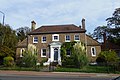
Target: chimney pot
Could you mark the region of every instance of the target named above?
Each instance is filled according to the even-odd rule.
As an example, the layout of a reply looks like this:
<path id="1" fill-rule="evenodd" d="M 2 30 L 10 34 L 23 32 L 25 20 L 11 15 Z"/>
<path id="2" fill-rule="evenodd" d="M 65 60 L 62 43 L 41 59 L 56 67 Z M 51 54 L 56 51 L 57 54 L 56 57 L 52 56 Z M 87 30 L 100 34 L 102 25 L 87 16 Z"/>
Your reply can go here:
<path id="1" fill-rule="evenodd" d="M 82 29 L 85 29 L 85 19 L 83 17 L 82 22 Z"/>
<path id="2" fill-rule="evenodd" d="M 31 21 L 31 28 L 32 32 L 34 29 L 35 31 L 36 23 L 35 21 Z"/>

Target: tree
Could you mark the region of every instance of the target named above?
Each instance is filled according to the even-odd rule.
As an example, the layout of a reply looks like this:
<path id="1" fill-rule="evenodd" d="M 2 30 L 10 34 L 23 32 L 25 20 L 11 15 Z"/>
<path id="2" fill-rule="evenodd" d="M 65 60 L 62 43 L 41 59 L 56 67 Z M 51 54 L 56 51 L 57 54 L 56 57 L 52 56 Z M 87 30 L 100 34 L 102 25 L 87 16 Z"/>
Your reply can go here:
<path id="1" fill-rule="evenodd" d="M 15 58 L 15 53 L 17 42 L 16 34 L 14 30 L 8 25 L 5 25 L 5 26 L 1 24 L 0 25 L 0 61 L 3 61 L 3 58 L 9 56 L 11 56 Z"/>
<path id="2" fill-rule="evenodd" d="M 116 28 L 120 27 L 120 8 L 119 8 L 115 9 L 115 10 L 112 17 L 107 18 L 106 20 L 109 27 L 112 27 Z"/>
<path id="3" fill-rule="evenodd" d="M 75 57 L 74 59 L 73 52 L 74 50 L 73 45 L 77 42 L 73 41 L 75 42 L 66 42 L 62 44 L 61 49 L 61 56 L 62 66 L 65 67 L 76 67 L 76 63 L 74 61 Z M 67 56 L 67 50 L 71 51 L 70 52 L 70 56 Z"/>
<path id="4" fill-rule="evenodd" d="M 92 37 L 98 40 L 103 40 L 103 33 L 108 33 L 107 30 L 107 26 L 97 26 L 99 27 L 95 28 L 94 33 L 93 31 Z"/>
<path id="5" fill-rule="evenodd" d="M 86 52 L 84 44 L 80 42 L 81 43 L 73 42 L 67 42 L 63 43 L 63 45 L 61 47 L 61 54 L 62 66 L 65 67 L 70 67 L 81 68 L 87 64 L 88 60 L 87 55 L 86 57 Z M 68 57 L 67 53 L 67 50 L 70 50 L 70 54 Z"/>
<path id="6" fill-rule="evenodd" d="M 114 66 L 115 67 L 119 65 L 119 59 L 120 59 L 116 53 L 117 52 L 113 51 L 109 50 L 110 51 L 102 51 L 98 56 L 97 60 L 95 60 L 99 63 L 104 63 L 108 66 Z"/>
<path id="7" fill-rule="evenodd" d="M 86 51 L 85 46 L 82 42 L 78 43 L 75 43 L 74 47 L 73 45 L 74 49 L 74 55 L 76 60 L 74 61 L 76 61 L 76 65 L 80 68 L 82 68 L 82 67 L 87 65 L 88 63 L 88 59 L 86 55 Z"/>
<path id="8" fill-rule="evenodd" d="M 120 46 L 120 8 L 119 8 L 115 9 L 115 10 L 112 16 L 113 17 L 110 17 L 106 19 L 109 30 L 110 35 L 109 35 L 108 39 L 111 43 L 112 42 L 116 44 L 119 44 Z"/>
<path id="9" fill-rule="evenodd" d="M 38 59 L 38 56 L 36 46 L 32 44 L 28 44 L 28 50 L 27 50 L 23 53 L 22 64 L 20 65 L 23 65 L 25 67 L 35 67 L 37 63 Z"/>
<path id="10" fill-rule="evenodd" d="M 16 31 L 18 39 L 19 40 L 23 41 L 27 36 L 27 35 L 30 31 L 30 28 L 28 27 L 22 27 L 17 29 L 16 30 Z"/>

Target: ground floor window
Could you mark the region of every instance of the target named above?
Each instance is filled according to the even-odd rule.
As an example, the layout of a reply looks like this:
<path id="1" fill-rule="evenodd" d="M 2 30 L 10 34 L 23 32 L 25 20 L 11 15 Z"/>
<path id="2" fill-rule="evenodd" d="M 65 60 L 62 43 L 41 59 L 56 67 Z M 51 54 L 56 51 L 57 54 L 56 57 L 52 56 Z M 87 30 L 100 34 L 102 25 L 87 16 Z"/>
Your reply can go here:
<path id="1" fill-rule="evenodd" d="M 23 47 L 20 51 L 20 57 L 23 57 L 23 54 L 25 50 Z"/>
<path id="2" fill-rule="evenodd" d="M 48 51 L 44 48 L 45 49 L 41 49 L 41 57 L 46 57 L 46 52 Z"/>
<path id="3" fill-rule="evenodd" d="M 95 47 L 91 47 L 91 54 L 92 56 L 96 56 L 96 48 Z"/>
<path id="4" fill-rule="evenodd" d="M 66 55 L 69 56 L 71 55 L 71 53 L 70 49 L 67 49 L 66 51 Z"/>

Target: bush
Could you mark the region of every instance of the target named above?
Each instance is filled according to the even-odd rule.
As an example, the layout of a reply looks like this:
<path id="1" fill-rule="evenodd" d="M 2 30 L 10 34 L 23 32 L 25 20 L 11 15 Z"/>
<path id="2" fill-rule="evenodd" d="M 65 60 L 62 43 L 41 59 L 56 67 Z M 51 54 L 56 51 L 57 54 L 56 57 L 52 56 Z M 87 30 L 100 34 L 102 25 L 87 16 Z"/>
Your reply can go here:
<path id="1" fill-rule="evenodd" d="M 82 68 L 82 67 L 87 65 L 88 61 L 88 59 L 86 55 L 86 50 L 84 44 L 80 42 L 81 43 L 71 42 L 66 42 L 68 43 L 64 43 L 61 47 L 61 52 L 62 66 L 65 67 L 70 67 L 74 68 L 72 67 L 77 68 Z M 68 49 L 71 51 L 70 54 L 71 52 L 70 56 L 65 55 L 67 54 L 66 50 Z"/>
<path id="2" fill-rule="evenodd" d="M 27 51 L 25 53 L 24 51 L 24 56 L 22 58 L 21 65 L 24 67 L 35 67 L 37 63 L 38 59 L 37 55 L 33 54 L 31 53 L 33 52 Z"/>
<path id="3" fill-rule="evenodd" d="M 3 62 L 4 66 L 9 67 L 14 66 L 14 58 L 9 56 L 10 57 L 5 57 L 3 60 Z"/>

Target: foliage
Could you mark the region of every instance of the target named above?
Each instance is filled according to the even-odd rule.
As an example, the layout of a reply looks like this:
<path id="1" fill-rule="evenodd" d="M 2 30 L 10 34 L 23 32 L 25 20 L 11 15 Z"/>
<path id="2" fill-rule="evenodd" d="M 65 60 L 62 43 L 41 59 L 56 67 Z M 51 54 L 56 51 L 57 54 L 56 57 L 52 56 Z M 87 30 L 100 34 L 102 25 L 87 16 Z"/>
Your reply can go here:
<path id="1" fill-rule="evenodd" d="M 110 51 L 102 51 L 98 56 L 97 60 L 96 60 L 98 64 L 102 65 L 100 64 L 107 66 L 108 67 L 107 70 L 109 74 L 110 70 L 114 70 L 112 71 L 116 72 L 114 71 L 119 70 L 119 65 L 120 59 L 116 53 L 117 52 L 113 51 L 109 50 Z"/>
<path id="2" fill-rule="evenodd" d="M 74 48 L 74 55 L 76 60 L 75 60 L 77 64 L 78 67 L 81 68 L 84 66 L 86 66 L 88 62 L 88 59 L 86 55 L 86 50 L 84 44 L 80 42 L 81 43 L 77 43 L 73 46 Z"/>
<path id="3" fill-rule="evenodd" d="M 73 46 L 76 42 L 66 42 L 62 44 L 61 49 L 61 56 L 62 66 L 67 67 L 75 67 L 74 59 L 73 52 L 74 51 Z M 70 55 L 70 56 L 65 55 L 67 54 L 67 51 L 65 50 L 69 49 L 71 54 Z"/>
<path id="4" fill-rule="evenodd" d="M 65 67 L 75 67 L 79 68 L 85 66 L 87 64 L 88 60 L 86 56 L 86 51 L 83 43 L 79 42 L 81 43 L 71 42 L 66 42 L 65 44 L 64 42 L 61 48 L 61 52 L 62 66 Z M 66 50 L 69 49 L 70 49 L 71 53 L 70 56 L 65 55 L 67 54 Z"/>
<path id="5" fill-rule="evenodd" d="M 105 62 L 109 65 L 114 65 L 118 63 L 119 62 L 119 58 L 116 53 L 117 52 L 113 51 L 109 50 L 110 51 L 102 51 L 98 56 L 100 59 L 101 57 L 101 60 Z"/>
<path id="6" fill-rule="evenodd" d="M 72 55 L 74 48 L 73 50 L 73 45 L 77 42 L 73 41 L 75 42 L 66 42 L 62 44 L 61 49 L 61 57 L 63 60 L 67 57 L 69 57 L 65 54 L 67 54 L 66 50 L 69 49 L 70 49 Z"/>
<path id="7" fill-rule="evenodd" d="M 115 44 L 116 44 L 120 46 L 120 8 L 119 8 L 115 9 L 115 11 L 113 13 L 112 17 L 110 17 L 106 19 L 107 23 L 107 26 L 99 26 L 96 28 L 95 29 L 92 35 L 94 35 L 92 37 L 96 39 L 98 39 L 98 41 L 101 39 L 103 39 L 103 34 L 106 34 L 106 40 Z"/>
<path id="8" fill-rule="evenodd" d="M 15 31 L 11 29 L 9 25 L 4 25 L 6 26 L 0 25 L 0 45 L 2 45 L 3 47 L 3 45 L 8 47 L 14 50 L 15 50 L 15 47 L 17 43 L 16 35 Z"/>
<path id="9" fill-rule="evenodd" d="M 13 66 L 14 64 L 14 58 L 9 56 L 8 57 L 4 57 L 3 61 L 4 59 L 4 66 L 9 67 Z"/>
<path id="10" fill-rule="evenodd" d="M 66 68 L 60 67 L 55 69 L 56 72 L 80 72 L 93 73 L 108 73 L 107 70 L 108 67 L 104 66 L 84 66 L 84 67 L 80 69 L 78 68 Z M 112 68 L 109 69 L 111 70 L 110 73 L 114 73 L 114 70 L 113 72 Z M 120 73 L 120 72 L 116 71 L 116 73 Z"/>
<path id="11" fill-rule="evenodd" d="M 103 33 L 107 31 L 107 26 L 97 26 L 99 27 L 95 28 L 94 33 L 93 31 L 92 37 L 99 40 L 103 40 Z"/>
<path id="12" fill-rule="evenodd" d="M 43 66 L 43 63 L 47 62 L 48 58 L 42 58 L 41 62 L 40 63 L 41 66 Z"/>
<path id="13" fill-rule="evenodd" d="M 3 57 L 10 56 L 14 57 L 15 53 L 13 50 L 6 46 L 0 46 L 0 57 Z"/>
<path id="14" fill-rule="evenodd" d="M 0 58 L 1 56 L 0 61 L 3 60 L 4 57 L 9 56 L 15 57 L 15 51 L 17 43 L 17 41 L 16 34 L 14 30 L 12 30 L 12 28 L 8 25 L 2 26 L 4 25 L 0 24 Z"/>
<path id="15" fill-rule="evenodd" d="M 36 46 L 35 46 L 31 44 L 28 45 L 28 50 L 23 53 L 22 61 L 22 65 L 25 67 L 35 67 L 36 66 L 38 59 L 38 58 L 37 54 L 38 56 L 37 51 Z"/>
<path id="16" fill-rule="evenodd" d="M 108 26 L 113 27 L 120 27 L 120 8 L 116 8 L 112 16 L 112 17 L 107 18 L 106 21 L 108 22 Z"/>
<path id="17" fill-rule="evenodd" d="M 33 52 L 27 51 L 24 52 L 24 57 L 22 58 L 22 62 L 24 67 L 32 67 L 36 66 L 37 60 L 37 56 L 33 54 L 31 53 Z"/>
<path id="18" fill-rule="evenodd" d="M 17 36 L 18 40 L 19 40 L 23 41 L 26 37 L 29 32 L 30 32 L 30 28 L 28 27 L 21 27 L 17 29 L 16 30 Z"/>

